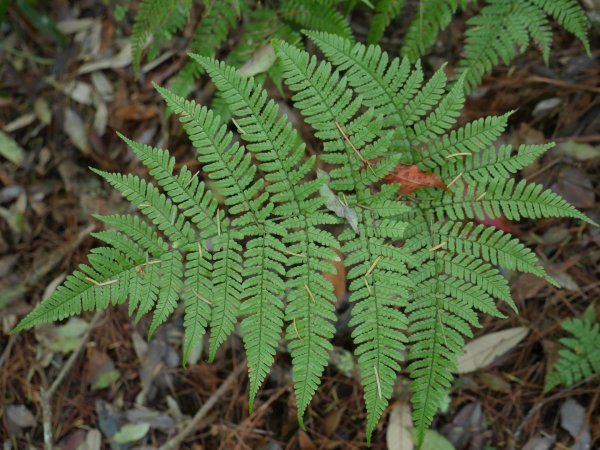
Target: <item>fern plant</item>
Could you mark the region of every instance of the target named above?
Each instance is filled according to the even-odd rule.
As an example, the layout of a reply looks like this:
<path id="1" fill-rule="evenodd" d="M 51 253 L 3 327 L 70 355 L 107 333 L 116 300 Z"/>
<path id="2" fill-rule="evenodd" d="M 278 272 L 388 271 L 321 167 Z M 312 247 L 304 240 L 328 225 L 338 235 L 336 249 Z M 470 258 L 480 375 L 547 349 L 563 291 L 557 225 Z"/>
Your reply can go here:
<path id="1" fill-rule="evenodd" d="M 149 47 L 147 57 L 149 61 L 157 57 L 162 44 L 171 39 L 174 34 L 183 28 L 193 9 L 201 4 L 201 17 L 188 46 L 190 52 L 204 56 L 214 56 L 224 43 L 232 30 L 236 28 L 242 17 L 246 19 L 242 29 L 242 35 L 227 61 L 238 67 L 247 61 L 263 46 L 269 43 L 271 39 L 278 38 L 293 42 L 299 40 L 299 29 L 306 28 L 336 33 L 347 38 L 352 38 L 350 27 L 343 15 L 338 10 L 339 0 L 282 0 L 271 6 L 258 4 L 245 0 L 204 0 L 200 2 L 192 0 L 142 0 L 134 21 L 131 40 L 134 71 L 138 76 L 144 48 Z M 189 60 L 176 76 L 171 88 L 175 93 L 184 96 L 191 92 L 195 82 L 201 73 L 199 65 Z M 271 74 L 277 77 L 275 69 Z"/>
<path id="2" fill-rule="evenodd" d="M 484 0 L 482 8 L 467 21 L 467 29 L 465 35 L 464 58 L 459 61 L 459 72 L 466 74 L 466 87 L 469 91 L 478 85 L 485 74 L 491 72 L 492 68 L 501 63 L 507 64 L 519 54 L 524 52 L 532 43 L 542 51 L 545 62 L 549 60 L 552 37 L 551 20 L 555 21 L 581 41 L 587 53 L 591 54 L 586 28 L 587 22 L 584 12 L 578 0 Z M 422 0 L 417 7 L 415 18 L 410 22 L 402 44 L 401 54 L 415 61 L 424 54 L 434 43 L 440 31 L 448 26 L 457 11 L 467 9 L 470 3 L 478 3 L 465 0 Z M 386 26 L 401 12 L 404 1 L 382 0 L 376 6 L 378 11 L 375 15 L 369 37 L 369 43 L 375 43 L 382 36 Z"/>
<path id="3" fill-rule="evenodd" d="M 553 368 L 547 375 L 543 392 L 549 392 L 558 385 L 571 386 L 587 378 L 600 373 L 600 325 L 597 320 L 594 308 L 590 306 L 581 317 L 565 320 L 561 326 L 571 336 L 562 338 L 559 341 L 562 346 L 558 354 L 558 360 L 554 363 Z"/>
<path id="4" fill-rule="evenodd" d="M 551 281 L 534 253 L 509 234 L 472 221 L 502 214 L 508 218 L 571 217 L 594 223 L 554 193 L 526 180 L 517 182 L 510 176 L 542 154 L 550 145 L 520 147 L 515 155 L 509 147 L 496 148 L 494 144 L 507 126 L 508 115 L 483 118 L 458 128 L 454 126 L 464 103 L 464 76 L 450 89 L 442 69 L 425 82 L 422 69 L 405 59 L 392 58 L 378 47 L 356 44 L 333 33 L 305 32 L 330 60 L 319 62 L 315 56 L 280 40 L 273 43 L 293 105 L 312 129 L 319 144 L 311 153 L 284 113 L 252 77 L 243 77 L 238 69 L 203 55 L 190 56 L 211 78 L 233 116 L 237 136 L 214 111 L 156 85 L 170 109 L 177 114 L 197 153 L 203 175 L 192 174 L 185 166 L 178 172 L 168 151 L 125 140 L 148 169 L 152 183 L 136 176 L 94 170 L 140 210 L 141 215 L 96 216 L 112 228 L 94 235 L 107 245 L 91 250 L 88 264 L 81 265 L 52 295 L 44 300 L 17 325 L 14 332 L 90 310 L 102 309 L 128 301 L 129 313 L 139 318 L 151 313 L 150 335 L 167 320 L 182 299 L 184 314 L 183 362 L 208 329 L 210 361 L 240 320 L 249 369 L 250 405 L 251 409 L 272 364 L 282 332 L 291 356 L 298 418 L 301 425 L 328 361 L 336 321 L 333 287 L 324 274 L 331 273 L 339 250 L 344 256 L 352 306 L 351 326 L 367 412 L 366 436 L 369 441 L 393 394 L 393 386 L 406 354 L 413 387 L 414 420 L 420 444 L 450 386 L 464 341 L 479 324 L 479 312 L 502 317 L 496 299 L 515 309 L 506 280 L 498 267 L 533 273 Z M 381 182 L 386 176 L 409 164 L 442 179 L 445 189 L 425 187 L 408 196 L 398 197 L 398 186 Z"/>

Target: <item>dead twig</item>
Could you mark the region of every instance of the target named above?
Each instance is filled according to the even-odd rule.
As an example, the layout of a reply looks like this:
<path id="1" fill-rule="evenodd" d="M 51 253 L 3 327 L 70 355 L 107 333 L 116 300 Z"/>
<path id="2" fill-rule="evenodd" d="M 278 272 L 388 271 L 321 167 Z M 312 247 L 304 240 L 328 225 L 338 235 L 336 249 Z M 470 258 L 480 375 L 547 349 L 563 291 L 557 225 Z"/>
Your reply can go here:
<path id="1" fill-rule="evenodd" d="M 183 429 L 158 449 L 161 450 L 173 450 L 181 448 L 182 442 L 193 432 L 198 428 L 199 424 L 235 381 L 237 381 L 244 368 L 244 364 L 240 364 L 233 370 L 225 381 L 221 385 L 202 406 L 194 416 Z"/>
<path id="2" fill-rule="evenodd" d="M 102 312 L 97 312 L 90 324 L 80 343 L 79 347 L 73 352 L 48 390 L 42 389 L 40 397 L 42 409 L 44 442 L 44 448 L 47 450 L 53 450 L 52 414 L 51 401 L 57 389 L 62 383 L 64 379 L 71 369 L 86 343 L 89 339 L 93 330 L 98 323 L 102 315 Z"/>
<path id="3" fill-rule="evenodd" d="M 572 390 L 593 380 L 600 376 L 600 374 L 596 373 L 561 391 L 560 391 L 553 395 L 545 398 L 538 402 L 530 409 L 513 434 L 512 444 L 507 448 L 510 450 L 515 450 L 515 445 L 519 443 L 523 431 L 526 425 L 532 417 L 540 411 L 544 406 L 553 401 L 572 395 Z"/>

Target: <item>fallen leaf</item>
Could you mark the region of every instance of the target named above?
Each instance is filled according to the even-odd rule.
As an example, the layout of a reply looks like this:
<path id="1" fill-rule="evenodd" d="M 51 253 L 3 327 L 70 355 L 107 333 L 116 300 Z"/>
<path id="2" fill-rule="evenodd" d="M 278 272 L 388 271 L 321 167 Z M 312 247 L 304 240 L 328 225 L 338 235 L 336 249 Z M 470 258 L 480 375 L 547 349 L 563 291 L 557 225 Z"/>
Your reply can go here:
<path id="1" fill-rule="evenodd" d="M 16 141 L 6 134 L 0 130 L 0 154 L 9 161 L 17 166 L 21 166 L 23 163 L 25 154 L 23 149 L 19 145 Z"/>
<path id="2" fill-rule="evenodd" d="M 141 423 L 139 424 L 126 424 L 114 435 L 112 439 L 115 443 L 122 444 L 132 443 L 140 440 L 145 437 L 148 432 L 150 428 L 150 424 L 146 423 Z"/>
<path id="3" fill-rule="evenodd" d="M 324 278 L 328 279 L 333 285 L 334 289 L 335 295 L 338 301 L 342 300 L 346 294 L 346 269 L 343 260 L 343 256 L 340 252 L 335 250 L 339 257 L 338 261 L 328 261 L 336 270 L 335 274 L 328 273 L 323 273 Z"/>
<path id="4" fill-rule="evenodd" d="M 446 424 L 441 427 L 440 431 L 446 439 L 458 448 L 469 448 L 469 442 L 472 448 L 480 448 L 475 443 L 479 436 L 485 433 L 486 425 L 482 405 L 478 402 L 469 402 L 463 406 L 456 412 L 454 412 L 451 422 Z M 432 445 L 432 449 L 438 448 Z"/>
<path id="5" fill-rule="evenodd" d="M 489 365 L 497 358 L 503 355 L 512 349 L 528 335 L 529 331 L 528 327 L 516 327 L 492 333 L 477 338 L 465 345 L 463 355 L 459 356 L 458 361 L 458 373 L 467 373 L 472 372 Z"/>
<path id="6" fill-rule="evenodd" d="M 411 410 L 410 405 L 406 402 L 398 402 L 393 408 L 390 414 L 388 425 L 386 432 L 386 440 L 388 450 L 412 450 L 414 446 L 414 441 L 412 432 L 413 426 L 411 415 Z"/>
<path id="7" fill-rule="evenodd" d="M 9 405 L 6 409 L 6 413 L 7 417 L 12 423 L 20 428 L 28 428 L 36 426 L 36 420 L 32 413 L 23 405 Z"/>
<path id="8" fill-rule="evenodd" d="M 94 117 L 93 126 L 94 129 L 99 136 L 104 136 L 108 122 L 108 108 L 105 102 L 101 99 L 99 95 L 95 93 L 94 96 L 94 102 L 96 109 Z"/>
<path id="9" fill-rule="evenodd" d="M 74 145 L 86 155 L 89 151 L 89 147 L 86 130 L 83 122 L 78 113 L 71 109 L 65 109 L 64 124 L 64 129 Z"/>
<path id="10" fill-rule="evenodd" d="M 3 128 L 6 133 L 11 133 L 20 129 L 26 127 L 30 125 L 35 121 L 36 117 L 35 113 L 29 113 L 23 115 L 19 117 L 7 124 Z"/>
<path id="11" fill-rule="evenodd" d="M 87 30 L 91 27 L 94 22 L 94 20 L 90 18 L 84 18 L 82 19 L 70 19 L 61 21 L 56 24 L 58 29 L 64 34 L 73 34 L 78 32 Z"/>
<path id="12" fill-rule="evenodd" d="M 329 437 L 333 436 L 338 429 L 343 415 L 345 410 L 345 408 L 338 405 L 333 405 L 334 409 L 325 416 L 322 420 L 322 424 L 323 430 L 325 435 Z"/>
<path id="13" fill-rule="evenodd" d="M 424 440 L 420 450 L 455 450 L 455 448 L 451 442 L 443 436 L 437 432 L 433 430 L 426 430 Z"/>
<path id="14" fill-rule="evenodd" d="M 595 192 L 593 184 L 587 172 L 579 168 L 573 167 L 567 167 L 560 171 L 557 182 L 552 185 L 552 190 L 558 194 L 574 206 L 580 209 L 592 208 L 595 204 Z"/>
<path id="15" fill-rule="evenodd" d="M 60 326 L 46 325 L 40 325 L 35 328 L 35 335 L 37 340 L 48 350 L 52 352 L 69 353 L 78 348 L 82 338 L 89 326 L 87 321 L 73 316 L 66 324 Z"/>
<path id="16" fill-rule="evenodd" d="M 564 429 L 576 440 L 575 444 L 571 446 L 571 450 L 586 450 L 590 448 L 591 442 L 591 435 L 589 425 L 589 423 L 584 423 L 586 419 L 586 413 L 585 408 L 578 403 L 573 399 L 569 399 L 560 407 L 561 427 Z"/>
<path id="17" fill-rule="evenodd" d="M 240 69 L 240 74 L 245 77 L 250 77 L 262 73 L 267 72 L 276 61 L 276 56 L 272 45 L 269 43 L 256 51 L 252 56 Z"/>
<path id="18" fill-rule="evenodd" d="M 120 372 L 114 368 L 115 366 L 112 360 L 108 359 L 98 369 L 94 375 L 92 381 L 91 390 L 100 390 L 109 387 L 120 379 Z"/>
<path id="19" fill-rule="evenodd" d="M 301 450 L 317 450 L 316 446 L 311 439 L 304 431 L 300 430 L 298 430 L 298 438 L 299 446 Z"/>
<path id="20" fill-rule="evenodd" d="M 417 165 L 405 166 L 407 165 L 398 164 L 392 174 L 387 175 L 384 179 L 387 183 L 396 183 L 400 184 L 399 195 L 407 195 L 419 189 L 427 187 L 435 187 L 447 190 L 447 187 L 441 179 L 436 174 L 430 173 L 425 173 L 420 170 Z"/>
<path id="21" fill-rule="evenodd" d="M 506 232 L 510 232 L 510 222 L 503 216 L 498 217 L 494 218 L 491 218 L 486 215 L 482 220 L 476 216 L 474 220 L 478 223 L 488 226 L 492 226 Z"/>
<path id="22" fill-rule="evenodd" d="M 526 300 L 534 297 L 539 294 L 541 290 L 545 288 L 548 284 L 547 281 L 542 278 L 527 273 L 519 276 L 513 287 L 513 291 L 515 292 L 515 299 L 520 300 Z"/>
<path id="23" fill-rule="evenodd" d="M 52 114 L 48 104 L 46 100 L 40 97 L 35 100 L 34 105 L 34 111 L 36 116 L 40 122 L 44 125 L 49 125 L 52 119 Z"/>
<path id="24" fill-rule="evenodd" d="M 157 429 L 167 433 L 173 429 L 177 425 L 174 419 L 170 415 L 152 410 L 139 408 L 135 408 L 126 411 L 125 416 L 128 422 L 135 423 L 148 423 L 152 429 Z"/>
<path id="25" fill-rule="evenodd" d="M 102 438 L 100 431 L 96 429 L 92 429 L 87 432 L 85 442 L 76 450 L 101 450 Z"/>
<path id="26" fill-rule="evenodd" d="M 510 393 L 511 387 L 509 383 L 505 379 L 500 376 L 493 373 L 487 372 L 482 372 L 478 377 L 480 382 L 487 387 L 492 390 L 499 392 L 506 393 L 506 394 Z"/>
<path id="27" fill-rule="evenodd" d="M 92 83 L 96 91 L 101 98 L 106 102 L 112 102 L 114 99 L 114 89 L 109 79 L 101 72 L 95 72 L 91 74 Z"/>
<path id="28" fill-rule="evenodd" d="M 553 445 L 555 441 L 555 436 L 539 436 L 531 439 L 526 443 L 522 450 L 549 450 Z"/>
<path id="29" fill-rule="evenodd" d="M 93 90 L 91 84 L 80 81 L 72 81 L 61 83 L 55 81 L 51 79 L 46 80 L 51 84 L 57 89 L 77 102 L 86 105 L 92 105 L 92 94 Z"/>
<path id="30" fill-rule="evenodd" d="M 339 218 L 345 218 L 351 227 L 357 234 L 359 233 L 358 226 L 358 217 L 356 211 L 352 208 L 342 203 L 338 196 L 332 191 L 328 184 L 330 180 L 329 174 L 323 170 L 317 169 L 317 178 L 323 178 L 327 181 L 319 188 L 320 195 L 326 200 L 325 207 L 336 214 Z"/>
<path id="31" fill-rule="evenodd" d="M 136 102 L 124 106 L 117 109 L 114 113 L 115 116 L 121 119 L 126 120 L 146 120 L 151 118 L 158 114 L 158 109 L 156 105 L 145 105 L 141 103 Z"/>
<path id="32" fill-rule="evenodd" d="M 552 154 L 565 155 L 579 161 L 585 161 L 596 158 L 600 158 L 600 146 L 594 146 L 584 143 L 579 143 L 572 141 L 569 141 L 558 144 L 555 148 L 551 150 Z"/>
<path id="33" fill-rule="evenodd" d="M 539 102 L 533 109 L 532 114 L 535 117 L 541 117 L 554 110 L 562 103 L 562 99 L 558 97 L 554 97 L 552 98 L 546 99 Z"/>
<path id="34" fill-rule="evenodd" d="M 111 57 L 102 60 L 89 62 L 80 66 L 77 72 L 80 75 L 105 69 L 112 69 L 121 68 L 130 65 L 132 60 L 131 44 L 129 43 L 123 47 L 119 53 Z"/>
<path id="35" fill-rule="evenodd" d="M 566 272 L 558 272 L 553 270 L 549 270 L 548 272 L 550 276 L 560 284 L 561 288 L 576 292 L 580 290 L 580 288 L 576 281 Z"/>

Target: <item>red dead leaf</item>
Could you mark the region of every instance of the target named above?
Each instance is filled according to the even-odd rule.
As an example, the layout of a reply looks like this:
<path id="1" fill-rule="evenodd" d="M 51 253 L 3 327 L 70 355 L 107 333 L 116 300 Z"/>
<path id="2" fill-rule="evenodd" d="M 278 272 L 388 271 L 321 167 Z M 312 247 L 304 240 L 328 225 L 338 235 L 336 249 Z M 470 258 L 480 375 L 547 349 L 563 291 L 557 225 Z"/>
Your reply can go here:
<path id="1" fill-rule="evenodd" d="M 492 226 L 506 232 L 511 232 L 510 223 L 504 216 L 500 216 L 496 218 L 491 218 L 486 215 L 484 219 L 475 218 L 475 221 L 484 225 L 488 226 Z"/>
<path id="2" fill-rule="evenodd" d="M 432 173 L 424 173 L 415 165 L 408 166 L 399 164 L 395 168 L 394 172 L 386 176 L 384 180 L 388 183 L 396 183 L 400 184 L 399 193 L 400 196 L 409 194 L 419 189 L 427 187 L 436 187 L 447 190 L 447 187 L 441 179 L 436 175 Z"/>
<path id="3" fill-rule="evenodd" d="M 128 104 L 117 109 L 114 113 L 115 116 L 121 119 L 126 120 L 147 120 L 153 117 L 158 114 L 158 109 L 156 105 L 145 105 L 137 102 Z"/>

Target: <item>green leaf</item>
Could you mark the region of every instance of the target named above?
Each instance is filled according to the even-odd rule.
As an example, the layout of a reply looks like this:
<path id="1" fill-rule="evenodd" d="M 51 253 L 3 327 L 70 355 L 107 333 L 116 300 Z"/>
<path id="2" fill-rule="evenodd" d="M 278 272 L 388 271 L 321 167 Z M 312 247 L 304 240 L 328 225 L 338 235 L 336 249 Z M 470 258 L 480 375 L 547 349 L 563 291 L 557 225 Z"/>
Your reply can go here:
<path id="1" fill-rule="evenodd" d="M 22 166 L 25 156 L 25 151 L 19 146 L 19 144 L 6 134 L 0 130 L 0 154 L 5 158 L 17 166 Z"/>
<path id="2" fill-rule="evenodd" d="M 146 423 L 142 423 L 138 424 L 126 424 L 112 437 L 112 441 L 118 444 L 128 444 L 136 442 L 144 438 L 147 434 L 150 428 L 150 424 Z"/>

